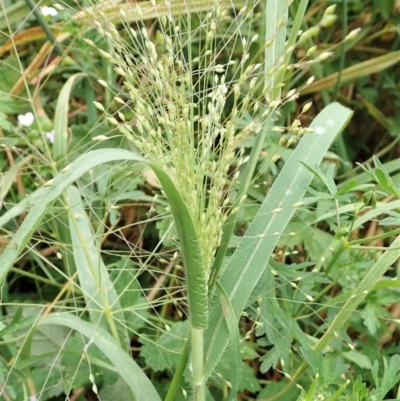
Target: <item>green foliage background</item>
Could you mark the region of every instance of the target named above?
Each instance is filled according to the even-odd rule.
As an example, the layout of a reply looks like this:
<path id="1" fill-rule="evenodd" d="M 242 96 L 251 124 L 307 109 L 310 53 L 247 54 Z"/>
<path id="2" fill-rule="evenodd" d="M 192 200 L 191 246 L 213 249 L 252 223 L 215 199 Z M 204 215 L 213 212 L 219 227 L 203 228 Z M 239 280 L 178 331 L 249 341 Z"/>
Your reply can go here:
<path id="1" fill-rule="evenodd" d="M 399 4 L 395 0 L 318 2 L 309 1 L 298 30 L 320 27 L 314 35 L 288 37 L 297 42 L 290 59 L 298 68 L 282 77 L 271 74 L 272 79 L 284 78 L 283 97 L 293 88 L 303 88 L 295 102 L 285 102 L 266 128 L 264 136 L 247 134 L 254 115 L 242 113 L 236 124 L 242 135 L 232 165 L 232 176 L 242 154 L 246 161 L 240 168 L 239 183 L 234 180 L 226 190 L 233 217 L 225 222 L 225 235 L 208 282 L 209 293 L 197 302 L 206 314 L 204 374 L 207 400 L 326 400 L 367 401 L 400 399 L 399 314 L 400 195 L 399 128 Z M 188 214 L 179 206 L 182 198 L 168 175 L 154 167 L 155 175 L 133 144 L 106 119 L 122 110 L 113 95 L 129 98 L 122 78 L 97 51 L 112 52 L 92 22 L 102 13 L 90 12 L 90 1 L 62 2 L 56 16 L 44 16 L 41 7 L 54 5 L 49 2 L 0 0 L 0 194 L 1 297 L 0 340 L 0 399 L 9 400 L 142 400 L 184 400 L 193 397 L 191 370 L 187 355 L 191 346 L 189 320 L 187 253 L 196 261 L 198 254 L 181 239 L 192 235 Z M 241 24 L 239 34 L 231 23 L 219 26 L 220 31 L 254 40 L 249 47 L 250 62 L 263 61 L 266 10 L 262 2 L 255 6 L 254 18 Z M 131 3 L 125 3 L 131 29 L 146 28 L 156 43 L 157 14 L 150 2 L 140 2 L 147 15 L 142 21 Z M 191 39 L 192 57 L 201 54 L 204 37 L 200 35 L 204 14 L 197 12 L 181 17 L 182 26 L 199 34 Z M 243 54 L 241 41 L 228 41 L 219 57 L 220 64 Z M 306 1 L 294 0 L 288 9 L 287 34 L 296 30 L 296 20 Z M 103 2 L 99 8 L 121 28 L 109 2 Z M 315 129 L 299 139 L 295 120 L 300 116 L 301 126 Z M 18 117 L 34 111 L 34 122 L 24 127 Z M 323 23 L 327 7 L 337 5 L 330 23 Z M 130 56 L 141 68 L 138 50 L 129 46 Z M 135 119 L 135 107 L 123 109 L 126 120 Z M 234 70 L 227 70 L 227 82 L 239 79 Z M 342 41 L 357 27 L 362 29 L 352 40 Z M 232 92 L 226 103 L 226 116 L 233 107 Z M 323 63 L 317 56 L 334 51 Z M 244 2 L 236 1 L 230 9 L 240 9 Z M 313 106 L 303 114 L 303 107 L 312 100 Z M 123 41 L 132 39 L 121 29 Z M 314 45 L 317 53 L 305 56 Z M 248 94 L 242 89 L 240 103 Z M 314 83 L 305 84 L 314 75 Z"/>

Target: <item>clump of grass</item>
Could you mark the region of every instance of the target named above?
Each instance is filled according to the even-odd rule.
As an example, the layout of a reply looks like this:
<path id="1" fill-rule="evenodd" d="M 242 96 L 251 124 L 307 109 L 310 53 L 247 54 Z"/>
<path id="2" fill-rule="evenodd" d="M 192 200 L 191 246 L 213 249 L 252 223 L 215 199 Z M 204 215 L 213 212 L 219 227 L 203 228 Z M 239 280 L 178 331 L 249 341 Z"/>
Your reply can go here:
<path id="1" fill-rule="evenodd" d="M 113 101 L 120 109 L 114 114 L 107 111 L 109 106 L 96 102 L 96 107 L 107 114 L 108 123 L 117 128 L 145 157 L 153 168 L 162 170 L 170 179 L 188 211 L 194 230 L 193 241 L 197 242 L 201 257 L 201 264 L 190 283 L 192 265 L 186 262 L 187 288 L 189 300 L 189 315 L 192 327 L 192 362 L 195 399 L 204 399 L 203 353 L 203 332 L 207 327 L 207 316 L 197 325 L 195 316 L 198 312 L 192 305 L 190 297 L 197 297 L 203 316 L 208 314 L 207 286 L 216 250 L 221 242 L 223 225 L 230 213 L 235 211 L 245 198 L 243 190 L 236 199 L 230 199 L 230 187 L 236 182 L 243 159 L 244 147 L 237 146 L 250 136 L 273 129 L 271 122 L 281 106 L 298 98 L 299 93 L 295 88 L 282 97 L 281 92 L 286 71 L 293 67 L 288 62 L 293 46 L 285 47 L 275 42 L 275 38 L 283 39 L 287 10 L 281 8 L 278 20 L 272 21 L 276 32 L 267 31 L 265 44 L 261 46 L 256 27 L 263 5 L 257 2 L 245 2 L 237 9 L 224 2 L 215 2 L 207 13 L 191 16 L 199 4 L 190 1 L 180 4 L 181 10 L 169 0 L 161 4 L 151 1 L 156 18 L 151 28 L 140 22 L 134 28 L 128 24 L 126 12 L 121 8 L 119 15 L 124 28 L 120 31 L 99 8 L 93 8 L 94 24 L 107 43 L 109 51 L 99 50 L 101 56 L 113 65 L 114 72 L 123 82 L 124 90 L 120 93 L 113 92 L 109 83 L 99 79 L 100 84 L 113 94 Z M 301 127 L 300 121 L 296 119 L 281 142 L 291 147 L 308 130 Z M 139 3 L 128 12 L 136 13 L 141 21 L 145 20 L 145 13 Z M 180 242 L 186 240 L 181 233 Z M 94 47 L 94 42 L 86 41 Z"/>

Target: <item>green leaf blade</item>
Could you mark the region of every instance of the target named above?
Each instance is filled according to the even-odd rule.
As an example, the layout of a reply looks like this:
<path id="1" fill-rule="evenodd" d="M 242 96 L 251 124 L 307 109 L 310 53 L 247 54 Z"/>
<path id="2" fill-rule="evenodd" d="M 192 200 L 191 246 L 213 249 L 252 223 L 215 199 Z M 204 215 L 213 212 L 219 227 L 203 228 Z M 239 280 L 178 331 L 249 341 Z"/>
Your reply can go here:
<path id="1" fill-rule="evenodd" d="M 101 328 L 91 323 L 84 321 L 78 317 L 68 314 L 55 313 L 47 316 L 41 323 L 41 325 L 53 324 L 66 326 L 77 331 L 92 341 L 104 354 L 114 366 L 120 375 L 125 381 L 133 392 L 137 400 L 156 401 L 162 401 L 149 379 L 144 373 L 140 367 L 116 342 L 113 337 Z"/>
<path id="2" fill-rule="evenodd" d="M 309 165 L 319 164 L 335 137 L 342 131 L 352 115 L 352 111 L 337 103 L 333 103 L 324 109 L 316 118 L 310 127 L 315 130 L 312 134 L 304 136 L 281 172 L 260 208 L 253 222 L 232 257 L 228 267 L 220 278 L 220 282 L 228 295 L 238 320 L 247 301 L 260 278 L 277 243 L 279 236 L 275 233 L 282 233 L 295 211 L 293 205 L 302 200 L 314 175 L 305 168 L 301 168 L 300 161 Z M 229 335 L 219 303 L 214 299 L 210 315 L 210 329 L 206 334 L 206 378 L 210 375 L 214 369 L 229 340 Z M 277 208 L 283 209 L 278 213 L 270 213 Z M 259 238 L 260 234 L 264 238 Z"/>
<path id="3" fill-rule="evenodd" d="M 84 73 L 77 73 L 72 75 L 63 86 L 59 95 L 55 112 L 54 121 L 54 137 L 53 156 L 56 162 L 63 160 L 64 164 L 68 149 L 68 124 L 69 102 L 72 88 L 76 81 L 87 75 Z"/>
<path id="4" fill-rule="evenodd" d="M 197 329 L 206 329 L 208 325 L 208 303 L 207 299 L 208 293 L 205 269 L 203 265 L 203 258 L 194 224 L 187 207 L 172 181 L 165 172 L 153 165 L 151 165 L 164 190 L 174 218 L 181 246 L 182 253 L 184 261 L 187 284 L 188 299 L 191 323 L 191 326 Z"/>
<path id="5" fill-rule="evenodd" d="M 80 284 L 91 319 L 93 323 L 98 325 L 114 336 L 114 338 L 125 351 L 129 351 L 129 338 L 125 328 L 118 322 L 123 322 L 124 318 L 120 303 L 116 292 L 100 253 L 100 247 L 96 242 L 96 237 L 91 227 L 89 219 L 82 203 L 78 188 L 71 186 L 67 189 L 65 200 L 68 207 L 68 219 L 72 242 L 72 250 L 76 268 L 78 273 Z"/>

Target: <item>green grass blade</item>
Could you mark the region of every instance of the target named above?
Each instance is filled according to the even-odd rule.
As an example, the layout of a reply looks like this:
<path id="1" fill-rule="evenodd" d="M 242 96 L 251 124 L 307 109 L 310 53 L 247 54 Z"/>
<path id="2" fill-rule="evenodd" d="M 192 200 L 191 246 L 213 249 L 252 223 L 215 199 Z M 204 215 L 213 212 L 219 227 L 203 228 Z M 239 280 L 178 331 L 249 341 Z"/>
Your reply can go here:
<path id="1" fill-rule="evenodd" d="M 10 209 L 5 212 L 0 218 L 0 227 L 2 227 L 8 223 L 12 219 L 19 216 L 24 213 L 42 196 L 44 191 L 46 191 L 46 188 L 40 187 L 30 194 L 28 195 L 22 200 L 16 204 Z"/>
<path id="2" fill-rule="evenodd" d="M 304 21 L 304 17 L 310 0 L 301 0 L 299 4 L 296 9 L 296 13 L 290 32 L 286 45 L 287 49 L 288 48 L 295 45 L 298 38 L 301 27 Z M 286 52 L 285 57 L 285 63 L 289 63 L 292 52 Z M 282 73 L 284 77 L 284 72 L 282 72 Z"/>
<path id="3" fill-rule="evenodd" d="M 173 215 L 180 242 L 185 268 L 187 294 L 190 314 L 191 326 L 197 329 L 207 329 L 208 317 L 207 284 L 202 255 L 196 231 L 187 207 L 167 174 L 155 166 L 151 165 L 161 184 L 165 193 Z"/>
<path id="4" fill-rule="evenodd" d="M 229 400 L 234 401 L 237 399 L 238 384 L 239 374 L 239 369 L 241 361 L 240 354 L 240 335 L 236 319 L 235 313 L 227 295 L 222 286 L 217 281 L 216 285 L 218 294 L 220 301 L 221 306 L 230 337 L 231 351 L 231 357 L 232 361 L 230 378 L 229 379 L 231 387 L 230 389 Z"/>
<path id="5" fill-rule="evenodd" d="M 72 88 L 75 82 L 87 74 L 82 73 L 76 73 L 70 77 L 63 86 L 58 97 L 55 111 L 54 122 L 54 143 L 52 149 L 53 158 L 58 168 L 62 168 L 67 164 L 68 144 L 68 123 L 69 105 Z M 68 228 L 68 217 L 66 213 L 60 213 L 57 220 L 54 223 L 54 227 L 60 247 L 60 251 L 62 255 L 64 266 L 72 272 L 73 270 L 74 263 L 71 252 L 68 252 L 72 242 L 71 234 Z M 60 201 L 56 201 L 56 206 L 62 210 L 64 207 Z"/>
<path id="6" fill-rule="evenodd" d="M 32 156 L 28 156 L 19 160 L 6 171 L 5 173 L 1 173 L 0 178 L 0 210 L 2 207 L 3 201 L 8 193 L 18 173 L 22 166 L 29 162 Z"/>
<path id="7" fill-rule="evenodd" d="M 205 400 L 204 357 L 204 331 L 208 325 L 208 292 L 206 275 L 202 251 L 194 223 L 187 207 L 171 179 L 165 172 L 153 165 L 151 166 L 162 186 L 172 212 L 180 243 L 181 250 L 184 262 L 186 279 L 186 289 L 189 309 L 191 348 L 191 357 L 193 397 L 194 400 Z"/>
<path id="8" fill-rule="evenodd" d="M 295 212 L 294 204 L 301 201 L 312 179 L 313 175 L 299 163 L 301 162 L 311 165 L 318 165 L 336 136 L 342 131 L 352 115 L 352 111 L 336 103 L 334 103 L 323 109 L 310 126 L 315 132 L 304 136 L 280 173 L 253 221 L 232 257 L 228 267 L 220 279 L 220 283 L 228 295 L 235 313 L 238 320 L 252 292 L 260 278 L 278 241 L 279 237 Z M 206 378 L 210 375 L 214 369 L 229 340 L 229 333 L 226 326 L 220 304 L 214 299 L 209 321 L 209 329 L 206 334 Z M 277 208 L 282 209 L 279 213 L 271 213 Z M 258 238 L 260 234 L 264 238 Z"/>
<path id="9" fill-rule="evenodd" d="M 64 314 L 54 313 L 46 317 L 41 323 L 41 325 L 48 324 L 53 324 L 66 326 L 79 332 L 93 342 L 104 354 L 110 361 L 115 368 L 128 385 L 133 392 L 138 401 L 162 401 L 149 379 L 142 370 L 130 356 L 121 348 L 117 344 L 113 337 L 101 328 L 91 323 L 84 321 L 78 317 L 70 314 Z"/>
<path id="10" fill-rule="evenodd" d="M 183 351 L 181 353 L 181 357 L 178 365 L 174 373 L 174 375 L 169 387 L 168 392 L 164 400 L 165 401 L 173 401 L 175 400 L 180 389 L 180 384 L 183 379 L 184 375 L 185 367 L 186 367 L 189 354 L 189 347 L 190 349 L 189 341 L 186 341 Z"/>
<path id="11" fill-rule="evenodd" d="M 65 202 L 68 208 L 68 214 L 69 226 L 72 242 L 72 250 L 76 268 L 78 273 L 80 285 L 84 296 L 86 305 L 92 322 L 110 333 L 122 348 L 127 352 L 129 351 L 129 338 L 121 323 L 124 319 L 117 293 L 114 288 L 100 254 L 100 247 L 96 242 L 96 238 L 91 228 L 89 219 L 81 201 L 80 195 L 78 191 L 74 186 L 70 186 L 66 191 Z"/>
<path id="12" fill-rule="evenodd" d="M 54 201 L 59 197 L 67 187 L 88 171 L 98 165 L 114 161 L 145 161 L 141 157 L 129 151 L 114 149 L 101 149 L 95 151 L 89 152 L 77 158 L 65 172 L 58 175 L 53 184 L 46 189 L 26 217 L 24 221 L 4 251 L 0 256 L 0 283 L 2 283 L 6 275 L 13 264 L 27 244 L 35 230 L 44 216 L 49 210 Z"/>
<path id="13" fill-rule="evenodd" d="M 272 45 L 265 49 L 265 64 L 264 68 L 265 76 L 265 84 L 269 89 L 270 101 L 274 100 L 280 96 L 281 89 L 278 85 L 283 80 L 283 76 L 279 71 L 279 61 L 285 54 L 286 30 L 288 11 L 288 2 L 279 0 L 267 0 L 265 4 L 264 16 L 265 20 L 265 41 L 273 41 Z"/>
<path id="14" fill-rule="evenodd" d="M 60 164 L 64 167 L 66 160 L 66 156 L 68 152 L 68 123 L 69 101 L 73 85 L 79 79 L 87 75 L 84 73 L 76 73 L 69 78 L 62 88 L 57 101 L 54 119 L 54 134 L 53 157 L 56 162 L 64 161 Z"/>

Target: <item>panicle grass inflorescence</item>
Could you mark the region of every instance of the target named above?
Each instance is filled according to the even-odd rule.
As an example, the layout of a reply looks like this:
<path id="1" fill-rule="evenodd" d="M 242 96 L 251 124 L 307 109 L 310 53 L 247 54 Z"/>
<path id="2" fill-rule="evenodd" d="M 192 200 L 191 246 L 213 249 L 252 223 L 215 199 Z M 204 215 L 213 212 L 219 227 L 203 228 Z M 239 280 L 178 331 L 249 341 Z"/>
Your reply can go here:
<path id="1" fill-rule="evenodd" d="M 137 14 L 139 19 L 135 26 L 127 22 L 126 10 L 120 9 L 120 20 L 123 30 L 119 29 L 99 10 L 93 12 L 96 17 L 94 25 L 107 43 L 109 51 L 99 50 L 100 55 L 113 65 L 115 73 L 123 83 L 124 89 L 121 93 L 114 93 L 114 100 L 120 111 L 108 116 L 109 125 L 116 127 L 151 163 L 168 173 L 188 208 L 196 227 L 206 271 L 210 268 L 215 251 L 221 240 L 222 226 L 227 216 L 226 201 L 229 187 L 237 178 L 237 170 L 242 160 L 244 148 L 239 149 L 238 145 L 250 136 L 266 128 L 266 124 L 281 106 L 298 98 L 300 92 L 294 89 L 281 97 L 280 92 L 284 83 L 271 78 L 295 68 L 285 62 L 285 54 L 267 72 L 265 60 L 269 49 L 273 44 L 273 38 L 260 45 L 256 15 L 260 6 L 259 2 L 243 0 L 239 9 L 226 1 L 211 2 L 213 8 L 202 12 L 201 3 L 194 0 L 184 1 L 179 9 L 174 2 L 168 0 L 161 3 L 151 2 L 156 17 L 151 25 L 144 23 L 146 12 L 138 2 L 130 11 Z M 288 130 L 290 134 L 281 143 L 291 147 L 305 131 L 297 119 Z M 106 112 L 102 104 L 94 103 L 99 110 Z M 99 84 L 112 91 L 102 79 Z M 283 17 L 279 30 L 286 25 Z M 285 51 L 293 52 L 293 45 Z"/>

